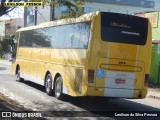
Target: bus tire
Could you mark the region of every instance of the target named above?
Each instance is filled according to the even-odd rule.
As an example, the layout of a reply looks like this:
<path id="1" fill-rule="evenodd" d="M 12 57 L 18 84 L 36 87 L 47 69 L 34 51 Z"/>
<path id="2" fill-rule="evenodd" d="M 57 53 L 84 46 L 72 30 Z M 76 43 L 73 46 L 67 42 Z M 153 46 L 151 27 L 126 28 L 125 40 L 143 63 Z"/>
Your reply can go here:
<path id="1" fill-rule="evenodd" d="M 62 78 L 60 76 L 56 78 L 54 89 L 55 93 L 55 97 L 60 100 L 64 99 L 63 89 Z"/>
<path id="2" fill-rule="evenodd" d="M 24 82 L 24 79 L 20 77 L 20 72 L 21 74 L 19 66 L 16 72 L 17 81 L 20 82 Z"/>
<path id="3" fill-rule="evenodd" d="M 52 86 L 52 75 L 50 74 L 48 74 L 45 81 L 45 89 L 46 93 L 50 96 L 53 95 L 54 91 L 53 93 Z"/>

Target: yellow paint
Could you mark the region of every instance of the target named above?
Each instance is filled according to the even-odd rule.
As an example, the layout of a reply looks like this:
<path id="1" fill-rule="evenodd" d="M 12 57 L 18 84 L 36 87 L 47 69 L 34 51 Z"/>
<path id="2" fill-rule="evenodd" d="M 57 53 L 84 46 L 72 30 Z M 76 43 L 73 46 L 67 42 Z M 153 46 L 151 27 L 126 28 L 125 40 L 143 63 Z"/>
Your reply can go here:
<path id="1" fill-rule="evenodd" d="M 55 74 L 59 73 L 63 80 L 63 85 L 68 88 L 68 94 L 72 96 L 104 96 L 104 90 L 105 78 L 96 78 L 96 70 L 99 69 L 118 71 L 124 71 L 131 72 L 135 71 L 136 73 L 134 88 L 134 93 L 133 98 L 138 98 L 139 92 L 136 90 L 142 90 L 142 97 L 145 97 L 147 92 L 146 88 L 144 85 L 144 78 L 145 74 L 149 74 L 150 63 L 151 53 L 151 26 L 148 22 L 149 29 L 148 30 L 148 36 L 146 45 L 142 46 L 138 45 L 125 44 L 119 43 L 105 42 L 101 40 L 100 32 L 100 12 L 95 12 L 97 13 L 88 14 L 80 17 L 76 19 L 72 18 L 73 19 L 66 19 L 53 22 L 44 23 L 37 26 L 22 28 L 16 32 L 18 32 L 40 28 L 54 26 L 73 23 L 88 21 L 92 21 L 88 46 L 88 49 L 62 49 L 40 48 L 25 48 L 17 47 L 17 57 L 16 61 L 12 65 L 12 73 L 15 74 L 16 66 L 20 64 L 21 72 L 44 80 L 48 70 L 51 74 L 54 83 Z M 77 93 L 74 89 L 74 84 L 76 76 L 75 73 L 76 69 L 80 69 L 83 71 L 82 82 L 82 91 Z M 94 79 L 93 83 L 88 83 L 88 70 L 94 70 Z M 120 64 L 121 62 L 126 64 L 122 65 Z M 106 72 L 105 75 L 106 77 Z"/>

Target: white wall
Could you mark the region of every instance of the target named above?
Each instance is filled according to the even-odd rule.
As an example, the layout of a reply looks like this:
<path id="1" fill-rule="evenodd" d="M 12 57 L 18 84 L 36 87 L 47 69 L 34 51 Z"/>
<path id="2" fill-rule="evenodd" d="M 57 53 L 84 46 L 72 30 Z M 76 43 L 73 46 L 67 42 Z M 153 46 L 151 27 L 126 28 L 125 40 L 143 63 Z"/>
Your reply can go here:
<path id="1" fill-rule="evenodd" d="M 40 7 L 38 7 L 37 16 L 37 24 L 39 24 L 45 22 L 49 22 L 50 20 L 50 6 L 46 5 L 45 6 L 44 8 Z"/>
<path id="2" fill-rule="evenodd" d="M 5 36 L 5 21 L 0 21 L 0 37 L 3 36 Z"/>
<path id="3" fill-rule="evenodd" d="M 24 19 L 22 18 L 16 18 L 16 29 L 17 31 L 18 27 L 22 27 L 20 28 L 24 27 Z"/>
<path id="4" fill-rule="evenodd" d="M 50 21 L 50 6 L 46 5 L 43 7 L 45 8 L 41 7 L 37 7 L 37 25 L 41 23 L 47 22 Z M 28 7 L 27 9 L 27 13 L 24 14 L 27 14 L 27 26 L 34 26 L 35 22 L 34 23 L 35 17 L 35 7 Z"/>

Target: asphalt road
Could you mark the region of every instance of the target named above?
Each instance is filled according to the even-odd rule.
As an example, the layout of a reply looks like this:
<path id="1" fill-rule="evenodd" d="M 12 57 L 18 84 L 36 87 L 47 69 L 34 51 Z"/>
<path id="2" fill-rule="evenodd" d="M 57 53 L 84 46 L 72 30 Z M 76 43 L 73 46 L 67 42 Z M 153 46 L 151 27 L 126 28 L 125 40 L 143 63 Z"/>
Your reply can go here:
<path id="1" fill-rule="evenodd" d="M 44 87 L 29 81 L 21 82 L 16 81 L 14 76 L 10 74 L 12 73 L 10 71 L 12 66 L 8 65 L 0 64 L 0 93 L 2 93 L 10 98 L 16 101 L 27 109 L 29 109 L 34 111 L 87 111 L 92 113 L 93 116 L 95 114 L 102 117 L 101 119 L 129 119 L 126 117 L 115 117 L 109 116 L 108 118 L 108 113 L 112 112 L 119 113 L 131 111 L 141 112 L 152 111 L 156 113 L 156 111 L 160 111 L 160 100 L 151 98 L 152 97 L 147 97 L 144 99 L 139 100 L 139 99 L 134 100 L 124 99 L 117 99 L 109 100 L 105 98 L 85 97 L 79 97 L 73 98 L 75 97 L 66 96 L 66 99 L 63 101 L 57 100 L 55 97 L 47 95 L 44 90 Z M 141 119 L 158 119 L 157 117 L 155 118 L 152 117 L 148 118 L 141 117 Z M 82 115 L 78 112 L 77 113 L 77 117 L 79 113 L 79 117 L 84 117 L 82 113 Z M 132 117 L 132 119 L 139 119 L 139 117 Z M 94 119 L 100 119 L 99 117 L 94 117 Z M 62 112 L 62 115 L 63 113 L 65 118 L 65 112 L 64 113 Z M 91 111 L 100 111 L 98 112 L 93 112 Z"/>

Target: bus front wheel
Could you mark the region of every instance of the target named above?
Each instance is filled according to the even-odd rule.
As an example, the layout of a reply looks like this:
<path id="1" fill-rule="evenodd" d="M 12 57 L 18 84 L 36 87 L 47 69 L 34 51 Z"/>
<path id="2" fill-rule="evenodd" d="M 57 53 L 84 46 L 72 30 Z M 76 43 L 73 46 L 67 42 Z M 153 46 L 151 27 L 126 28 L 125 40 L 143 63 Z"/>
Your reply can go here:
<path id="1" fill-rule="evenodd" d="M 62 100 L 64 96 L 62 90 L 63 92 L 63 88 L 62 79 L 61 77 L 57 77 L 55 83 L 55 87 L 54 85 L 55 89 L 54 87 L 55 95 L 55 97 L 58 99 Z"/>

